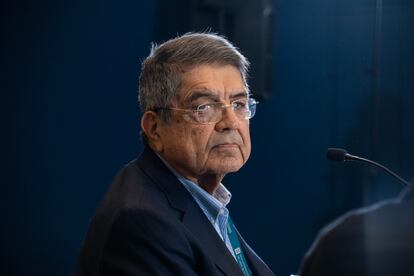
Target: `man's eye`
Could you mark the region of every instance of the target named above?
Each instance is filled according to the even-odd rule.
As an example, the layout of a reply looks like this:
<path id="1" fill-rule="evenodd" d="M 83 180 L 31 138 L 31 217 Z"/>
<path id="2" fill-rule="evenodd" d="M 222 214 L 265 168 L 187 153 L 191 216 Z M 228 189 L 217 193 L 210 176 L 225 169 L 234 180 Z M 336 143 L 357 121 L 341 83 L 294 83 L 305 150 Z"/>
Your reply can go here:
<path id="1" fill-rule="evenodd" d="M 199 105 L 196 109 L 196 111 L 203 112 L 204 112 L 214 109 L 214 105 L 212 104 L 201 104 L 203 105 Z"/>
<path id="2" fill-rule="evenodd" d="M 233 107 L 233 108 L 238 109 L 242 109 L 246 108 L 246 102 L 244 101 L 235 101 L 232 103 Z"/>

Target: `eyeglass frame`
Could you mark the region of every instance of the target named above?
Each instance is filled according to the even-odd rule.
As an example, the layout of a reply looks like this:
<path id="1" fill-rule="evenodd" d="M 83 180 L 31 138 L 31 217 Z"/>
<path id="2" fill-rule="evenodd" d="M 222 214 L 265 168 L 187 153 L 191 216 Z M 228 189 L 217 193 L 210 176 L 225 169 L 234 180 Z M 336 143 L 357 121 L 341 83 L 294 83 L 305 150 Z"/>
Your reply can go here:
<path id="1" fill-rule="evenodd" d="M 235 110 L 234 103 L 240 102 L 243 99 L 236 99 L 228 104 L 219 102 L 211 103 L 206 103 L 198 105 L 196 108 L 188 109 L 179 108 L 173 107 L 157 107 L 152 110 L 156 112 L 160 110 L 173 110 L 191 113 L 195 114 L 198 112 L 204 112 L 198 109 L 202 106 L 211 105 L 216 106 L 220 106 L 221 110 L 221 116 L 217 116 L 218 119 L 216 120 L 205 122 L 200 122 L 197 115 L 191 116 L 191 121 L 200 124 L 213 124 L 219 122 L 223 117 L 222 113 L 224 108 L 232 107 L 232 111 L 235 112 L 236 116 L 241 119 L 237 114 Z M 255 116 L 257 104 L 260 102 L 251 97 L 248 97 L 246 103 L 246 115 L 245 120 L 249 120 Z M 249 108 L 253 104 L 253 109 Z"/>

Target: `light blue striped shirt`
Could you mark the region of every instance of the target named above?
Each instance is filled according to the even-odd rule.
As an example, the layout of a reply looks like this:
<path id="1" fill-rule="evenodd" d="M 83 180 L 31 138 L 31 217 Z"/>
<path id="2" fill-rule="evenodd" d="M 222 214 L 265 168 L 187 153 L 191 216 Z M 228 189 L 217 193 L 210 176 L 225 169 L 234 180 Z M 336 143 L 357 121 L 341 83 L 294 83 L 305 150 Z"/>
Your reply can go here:
<path id="1" fill-rule="evenodd" d="M 231 198 L 231 194 L 225 187 L 221 182 L 213 195 L 210 194 L 195 183 L 185 178 L 181 175 L 173 168 L 163 158 L 159 156 L 159 157 L 190 193 L 204 213 L 210 222 L 211 222 L 218 234 L 226 245 L 229 250 L 234 257 L 234 253 L 227 232 L 227 227 L 229 215 L 229 211 L 226 207 L 229 202 Z"/>

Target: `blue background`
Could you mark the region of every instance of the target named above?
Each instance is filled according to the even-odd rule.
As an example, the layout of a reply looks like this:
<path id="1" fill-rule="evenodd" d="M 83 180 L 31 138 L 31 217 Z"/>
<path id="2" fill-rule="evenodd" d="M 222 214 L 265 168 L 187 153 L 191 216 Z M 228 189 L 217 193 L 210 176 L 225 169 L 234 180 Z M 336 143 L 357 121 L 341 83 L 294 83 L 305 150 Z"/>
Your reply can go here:
<path id="1" fill-rule="evenodd" d="M 398 195 L 402 187 L 384 173 L 355 164 L 332 164 L 325 160 L 326 147 L 337 146 L 386 164 L 410 180 L 414 175 L 414 2 L 407 0 L 296 0 L 275 0 L 274 72 L 272 97 L 260 103 L 256 117 L 251 122 L 253 152 L 248 164 L 237 173 L 227 177 L 225 182 L 233 194 L 230 210 L 234 221 L 245 238 L 279 276 L 296 272 L 301 259 L 320 228 L 337 216 L 353 208 Z M 142 147 L 139 136 L 139 111 L 137 103 L 137 83 L 141 61 L 148 55 L 151 41 L 165 40 L 185 31 L 188 17 L 188 7 L 185 1 L 55 1 L 41 0 L 37 1 L 15 1 L 1 4 L 1 120 L 3 132 L 1 136 L 0 237 L 0 275 L 67 275 L 73 273 L 78 253 L 91 216 L 115 174 L 126 163 L 137 156 Z"/>

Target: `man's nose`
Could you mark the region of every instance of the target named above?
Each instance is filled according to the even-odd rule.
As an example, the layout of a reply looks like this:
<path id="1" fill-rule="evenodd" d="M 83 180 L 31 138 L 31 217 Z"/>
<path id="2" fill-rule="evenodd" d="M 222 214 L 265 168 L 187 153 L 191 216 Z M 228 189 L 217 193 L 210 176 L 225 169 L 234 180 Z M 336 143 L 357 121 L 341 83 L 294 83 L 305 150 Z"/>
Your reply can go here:
<path id="1" fill-rule="evenodd" d="M 218 131 L 233 130 L 238 128 L 239 126 L 240 120 L 237 116 L 231 105 L 227 105 L 222 107 L 221 114 L 222 115 L 221 120 L 216 123 L 216 130 Z"/>

